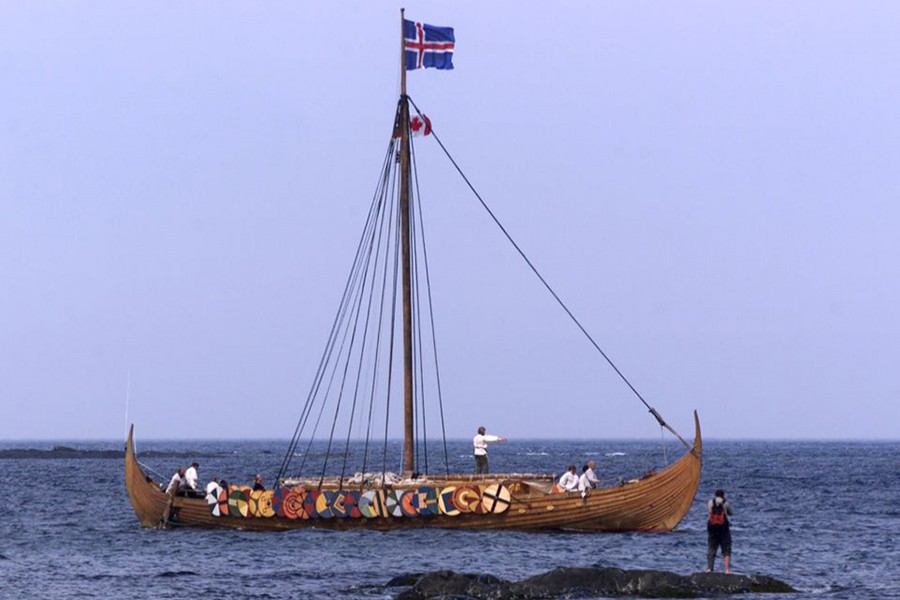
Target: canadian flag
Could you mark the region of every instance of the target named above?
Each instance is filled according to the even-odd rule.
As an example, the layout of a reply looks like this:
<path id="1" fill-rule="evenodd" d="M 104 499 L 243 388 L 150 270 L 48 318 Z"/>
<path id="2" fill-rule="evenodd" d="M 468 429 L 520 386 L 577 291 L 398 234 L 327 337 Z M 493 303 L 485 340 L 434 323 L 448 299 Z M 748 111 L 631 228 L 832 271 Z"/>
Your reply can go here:
<path id="1" fill-rule="evenodd" d="M 410 128 L 412 136 L 426 136 L 432 133 L 431 120 L 423 114 L 421 117 L 418 115 L 413 116 L 410 121 Z"/>

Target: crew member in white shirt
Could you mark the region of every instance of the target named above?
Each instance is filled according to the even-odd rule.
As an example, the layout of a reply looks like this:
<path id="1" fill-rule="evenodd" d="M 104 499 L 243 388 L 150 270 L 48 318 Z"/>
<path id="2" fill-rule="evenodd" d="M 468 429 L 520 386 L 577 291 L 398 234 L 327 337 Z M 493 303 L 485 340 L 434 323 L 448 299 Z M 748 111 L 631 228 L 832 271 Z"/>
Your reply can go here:
<path id="1" fill-rule="evenodd" d="M 588 477 L 588 473 L 592 469 L 585 464 L 581 469 L 581 475 L 578 479 L 578 491 L 581 492 L 582 497 L 586 496 L 588 490 L 594 487 L 591 483 L 591 481 Z"/>
<path id="2" fill-rule="evenodd" d="M 574 464 L 569 466 L 567 471 L 559 478 L 558 486 L 561 490 L 566 492 L 577 491 L 578 488 L 579 478 L 576 474 L 576 468 Z"/>
<path id="3" fill-rule="evenodd" d="M 185 468 L 178 468 L 176 472 L 172 477 L 166 489 L 167 501 L 165 509 L 159 523 L 159 528 L 166 528 L 170 521 L 170 516 L 174 520 L 178 519 L 173 514 L 173 506 L 175 498 L 184 488 Z"/>
<path id="4" fill-rule="evenodd" d="M 185 487 L 189 490 L 194 491 L 198 491 L 198 469 L 199 465 L 197 462 L 193 462 L 190 467 L 186 470 L 184 478 L 185 478 Z"/>
<path id="5" fill-rule="evenodd" d="M 493 442 L 504 442 L 508 438 L 492 435 L 487 435 L 485 426 L 478 427 L 478 434 L 473 438 L 475 465 L 475 474 L 489 474 L 488 461 L 488 453 L 487 444 Z"/>
<path id="6" fill-rule="evenodd" d="M 599 487 L 600 482 L 594 471 L 596 464 L 592 459 L 588 464 L 584 466 L 582 474 L 579 479 L 579 491 L 585 491 L 583 490 Z"/>
<path id="7" fill-rule="evenodd" d="M 180 467 L 172 477 L 166 489 L 166 493 L 172 496 L 176 495 L 181 489 L 183 485 L 183 479 L 185 475 L 185 470 Z"/>

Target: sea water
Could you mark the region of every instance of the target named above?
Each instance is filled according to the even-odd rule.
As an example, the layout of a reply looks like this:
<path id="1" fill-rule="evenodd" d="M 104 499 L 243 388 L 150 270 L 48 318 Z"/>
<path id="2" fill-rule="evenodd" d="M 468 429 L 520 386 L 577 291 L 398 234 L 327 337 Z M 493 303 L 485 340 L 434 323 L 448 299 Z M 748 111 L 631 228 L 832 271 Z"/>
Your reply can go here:
<path id="1" fill-rule="evenodd" d="M 169 598 L 184 596 L 251 599 L 316 597 L 391 598 L 399 591 L 383 587 L 394 575 L 447 569 L 517 580 L 558 567 L 606 566 L 669 570 L 685 575 L 706 569 L 705 503 L 716 488 L 724 488 L 732 504 L 733 571 L 743 574 L 763 573 L 783 580 L 802 591 L 790 598 L 855 599 L 900 598 L 900 442 L 737 442 L 706 440 L 701 485 L 691 511 L 674 532 L 667 534 L 598 534 L 490 532 L 431 530 L 334 532 L 312 529 L 275 533 L 180 529 L 160 531 L 140 528 L 125 491 L 121 459 L 0 459 L 0 486 L 7 500 L 0 514 L 0 598 Z M 594 458 L 603 483 L 610 484 L 659 469 L 682 454 L 677 444 L 656 442 L 540 440 L 491 445 L 492 471 L 561 473 L 569 463 L 581 465 Z M 257 472 L 272 478 L 280 466 L 287 442 L 141 441 L 138 449 L 196 454 L 203 482 L 212 476 L 249 483 Z M 452 441 L 447 448 L 451 471 L 471 471 L 470 441 Z M 66 443 L 62 442 L 0 443 L 2 448 L 49 448 L 56 444 L 95 449 L 122 448 L 122 442 Z M 158 456 L 141 461 L 165 477 L 193 460 L 185 457 Z M 432 445 L 430 470 L 443 470 L 444 447 Z M 359 455 L 362 445 L 353 443 L 350 454 Z M 340 471 L 342 458 L 328 467 Z"/>

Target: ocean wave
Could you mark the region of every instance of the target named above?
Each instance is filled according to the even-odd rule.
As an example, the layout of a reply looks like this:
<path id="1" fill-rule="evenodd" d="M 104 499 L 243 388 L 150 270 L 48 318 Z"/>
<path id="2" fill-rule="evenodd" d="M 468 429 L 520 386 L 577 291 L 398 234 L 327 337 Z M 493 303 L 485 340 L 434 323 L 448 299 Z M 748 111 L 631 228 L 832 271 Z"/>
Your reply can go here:
<path id="1" fill-rule="evenodd" d="M 391 597 L 392 593 L 376 586 L 406 572 L 459 569 L 462 560 L 469 572 L 486 572 L 515 582 L 552 566 L 585 566 L 602 559 L 602 566 L 667 570 L 688 573 L 706 567 L 706 501 L 717 487 L 724 487 L 735 509 L 733 526 L 735 569 L 775 574 L 803 592 L 788 596 L 792 600 L 877 600 L 900 597 L 900 583 L 884 571 L 900 548 L 900 526 L 896 470 L 900 444 L 868 445 L 772 442 L 758 445 L 715 439 L 704 465 L 698 498 L 674 534 L 631 534 L 603 536 L 512 532 L 492 532 L 495 543 L 470 551 L 483 534 L 469 530 L 415 528 L 397 531 L 331 531 L 314 527 L 276 534 L 258 532 L 176 528 L 161 530 L 140 527 L 121 483 L 122 465 L 96 459 L 53 464 L 38 460 L 0 463 L 0 483 L 16 491 L 16 509 L 0 518 L 0 532 L 9 538 L 0 553 L 0 598 L 24 599 L 36 595 L 63 600 L 93 597 L 126 598 L 136 584 L 148 600 L 162 600 L 193 595 L 221 598 L 239 593 L 241 600 L 269 598 L 332 597 L 342 600 L 372 600 Z M 491 467 L 498 472 L 550 473 L 572 462 L 588 462 L 584 452 L 592 450 L 605 487 L 659 465 L 654 446 L 644 442 L 527 441 L 491 446 Z M 234 462 L 222 458 L 203 467 L 240 479 L 249 474 L 274 472 L 282 457 L 258 452 L 263 443 L 253 443 Z M 471 443 L 467 440 L 448 447 L 451 473 L 472 472 Z M 876 489 L 857 484 L 862 464 L 866 473 L 884 474 Z M 216 452 L 219 442 L 193 445 L 196 452 Z M 167 472 L 178 459 L 158 459 L 151 463 Z M 53 494 L 46 485 L 22 485 L 22 481 L 52 480 Z M 115 500 L 107 505 L 98 504 L 98 489 Z M 773 455 L 779 458 L 776 470 L 781 480 L 771 480 Z M 351 456 L 363 456 L 362 443 L 351 447 Z M 784 507 L 792 507 L 789 519 L 784 519 Z M 612 444 L 627 450 L 607 450 Z"/>

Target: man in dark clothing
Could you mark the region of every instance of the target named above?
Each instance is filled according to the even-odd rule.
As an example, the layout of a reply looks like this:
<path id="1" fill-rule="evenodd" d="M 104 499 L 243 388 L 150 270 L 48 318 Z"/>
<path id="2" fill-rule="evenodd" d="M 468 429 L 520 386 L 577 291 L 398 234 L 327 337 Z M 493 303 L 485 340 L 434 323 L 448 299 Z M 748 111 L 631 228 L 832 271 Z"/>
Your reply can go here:
<path id="1" fill-rule="evenodd" d="M 263 479 L 261 474 L 257 474 L 254 481 L 253 490 L 256 491 L 265 490 L 265 487 L 263 483 Z"/>
<path id="2" fill-rule="evenodd" d="M 708 503 L 708 520 L 707 525 L 708 537 L 707 572 L 712 572 L 718 548 L 721 547 L 726 575 L 731 573 L 731 547 L 732 543 L 728 516 L 733 514 L 732 508 L 725 496 L 724 490 L 717 489 L 713 498 Z"/>

